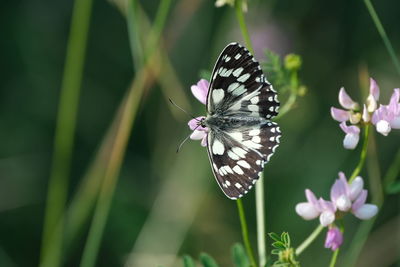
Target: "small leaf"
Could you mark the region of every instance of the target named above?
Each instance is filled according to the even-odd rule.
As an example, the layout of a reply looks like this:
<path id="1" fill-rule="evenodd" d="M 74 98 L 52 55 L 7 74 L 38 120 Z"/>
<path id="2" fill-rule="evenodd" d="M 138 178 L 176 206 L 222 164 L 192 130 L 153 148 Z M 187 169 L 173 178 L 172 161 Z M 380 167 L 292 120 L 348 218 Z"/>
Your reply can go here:
<path id="1" fill-rule="evenodd" d="M 284 243 L 279 241 L 280 242 L 276 242 L 272 243 L 272 245 L 274 248 L 281 249 L 285 249 L 286 247 Z"/>
<path id="2" fill-rule="evenodd" d="M 288 233 L 287 232 L 283 232 L 281 236 L 281 240 L 284 242 L 285 246 L 286 247 L 290 247 L 290 238 Z"/>
<path id="3" fill-rule="evenodd" d="M 273 232 L 269 233 L 268 232 L 269 237 L 274 240 L 277 241 L 281 241 L 281 240 L 278 234 L 277 234 Z"/>
<path id="4" fill-rule="evenodd" d="M 250 266 L 248 258 L 245 252 L 245 250 L 242 244 L 238 243 L 237 243 L 233 245 L 232 249 L 232 253 L 233 261 L 236 267 L 248 267 Z"/>
<path id="5" fill-rule="evenodd" d="M 205 253 L 201 253 L 200 256 L 200 261 L 203 265 L 205 267 L 218 267 L 218 265 L 214 259 L 209 255 Z"/>
<path id="6" fill-rule="evenodd" d="M 184 267 L 195 267 L 195 265 L 194 261 L 191 256 L 188 255 L 184 255 L 183 258 L 183 263 Z"/>
<path id="7" fill-rule="evenodd" d="M 279 255 L 279 254 L 281 250 L 277 249 L 272 249 L 271 252 L 271 254 L 278 255 Z"/>

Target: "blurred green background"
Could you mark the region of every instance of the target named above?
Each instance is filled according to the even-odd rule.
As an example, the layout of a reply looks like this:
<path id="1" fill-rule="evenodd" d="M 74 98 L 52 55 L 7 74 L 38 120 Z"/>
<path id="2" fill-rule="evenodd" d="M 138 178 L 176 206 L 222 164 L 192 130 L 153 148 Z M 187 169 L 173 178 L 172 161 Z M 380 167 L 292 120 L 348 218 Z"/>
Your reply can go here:
<path id="1" fill-rule="evenodd" d="M 241 242 L 241 231 L 235 203 L 224 196 L 215 182 L 208 162 L 206 150 L 196 141 L 188 142 L 179 154 L 175 153 L 176 146 L 189 132 L 187 125 L 188 118 L 170 105 L 166 98 L 171 98 L 194 114 L 205 115 L 205 108 L 190 94 L 190 86 L 198 81 L 201 70 L 210 71 L 220 51 L 228 42 L 237 41 L 243 43 L 233 9 L 228 7 L 215 8 L 213 1 L 191 0 L 174 0 L 168 15 L 160 43 L 165 54 L 155 57 L 161 73 L 145 86 L 135 118 L 102 238 L 96 266 L 180 266 L 179 256 L 189 254 L 195 257 L 202 251 L 209 253 L 223 266 L 231 266 L 230 249 L 234 242 Z M 360 146 L 354 151 L 347 151 L 342 146 L 343 133 L 330 116 L 329 107 L 338 106 L 337 93 L 342 85 L 356 101 L 362 101 L 361 90 L 367 90 L 369 74 L 380 84 L 382 103 L 387 103 L 393 88 L 400 87 L 400 79 L 362 1 L 273 0 L 263 1 L 250 1 L 246 18 L 258 61 L 266 60 L 262 50 L 267 48 L 283 56 L 289 53 L 301 54 L 303 61 L 300 77 L 309 92 L 296 103 L 296 108 L 281 119 L 282 143 L 265 171 L 267 232 L 289 231 L 295 246 L 301 243 L 317 225 L 317 221 L 306 222 L 294 213 L 295 204 L 304 200 L 304 188 L 310 188 L 318 195 L 328 199 L 330 187 L 340 170 L 349 175 L 358 162 Z M 1 50 L 0 126 L 0 266 L 37 266 L 39 262 L 48 184 L 51 171 L 58 105 L 74 1 L 60 0 L 17 0 L 3 2 L 0 11 Z M 93 4 L 79 103 L 70 174 L 68 178 L 68 208 L 77 192 L 110 127 L 132 81 L 138 75 L 137 66 L 133 63 L 126 18 L 126 2 L 95 0 Z M 394 266 L 400 262 L 399 195 L 389 195 L 358 260 L 358 266 Z M 368 161 L 361 175 L 367 180 L 370 175 L 384 176 L 399 148 L 400 131 L 394 131 L 387 137 L 375 134 L 378 163 Z M 79 229 L 63 251 L 63 266 L 79 266 L 93 215 L 93 206 L 89 205 L 89 216 L 79 224 Z M 393 0 L 374 3 L 396 52 L 400 51 L 399 15 L 400 2 Z M 331 256 L 330 250 L 323 248 L 324 232 L 300 258 L 302 266 L 326 266 Z M 253 189 L 244 199 L 251 239 L 255 248 L 256 227 Z M 346 221 L 345 239 L 338 266 L 353 242 L 353 236 L 361 222 L 349 215 Z M 153 21 L 159 1 L 139 1 L 145 14 Z M 146 34 L 144 18 L 139 18 L 141 32 Z"/>

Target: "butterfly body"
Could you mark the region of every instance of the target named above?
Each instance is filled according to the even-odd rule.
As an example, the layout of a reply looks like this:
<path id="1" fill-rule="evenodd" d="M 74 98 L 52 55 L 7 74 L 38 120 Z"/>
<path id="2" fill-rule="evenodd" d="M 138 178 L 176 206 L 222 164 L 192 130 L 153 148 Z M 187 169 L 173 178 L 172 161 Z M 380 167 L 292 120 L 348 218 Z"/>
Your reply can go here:
<path id="1" fill-rule="evenodd" d="M 276 93 L 266 79 L 259 64 L 253 57 L 246 48 L 237 43 L 230 43 L 222 52 L 217 61 L 212 74 L 207 97 L 207 117 L 199 121 L 198 125 L 208 128 L 207 143 L 207 149 L 214 176 L 225 195 L 232 199 L 240 198 L 249 191 L 258 179 L 260 174 L 279 144 L 281 134 L 278 125 L 269 120 L 278 114 L 279 104 Z"/>

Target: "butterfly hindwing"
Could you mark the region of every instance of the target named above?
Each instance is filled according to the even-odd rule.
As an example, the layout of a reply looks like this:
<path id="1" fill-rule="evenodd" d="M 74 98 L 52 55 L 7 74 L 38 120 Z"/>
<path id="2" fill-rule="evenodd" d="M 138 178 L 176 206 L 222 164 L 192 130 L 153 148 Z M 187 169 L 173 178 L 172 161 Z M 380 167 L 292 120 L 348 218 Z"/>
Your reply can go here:
<path id="1" fill-rule="evenodd" d="M 267 163 L 277 147 L 279 143 L 280 134 L 280 130 L 276 123 L 271 122 L 267 122 L 261 125 L 245 126 L 231 129 L 228 131 L 210 131 L 208 137 L 208 153 L 214 175 L 220 187 L 227 196 L 232 199 L 236 199 L 241 197 L 249 191 L 258 179 L 260 173 L 263 169 L 265 163 Z"/>
<path id="2" fill-rule="evenodd" d="M 238 115 L 264 118 L 269 119 L 277 115 L 279 104 L 276 93 L 266 79 L 259 64 L 246 48 L 237 43 L 230 43 L 222 52 L 218 59 L 213 71 L 207 101 L 207 110 L 209 114 L 218 114 L 231 116 Z"/>

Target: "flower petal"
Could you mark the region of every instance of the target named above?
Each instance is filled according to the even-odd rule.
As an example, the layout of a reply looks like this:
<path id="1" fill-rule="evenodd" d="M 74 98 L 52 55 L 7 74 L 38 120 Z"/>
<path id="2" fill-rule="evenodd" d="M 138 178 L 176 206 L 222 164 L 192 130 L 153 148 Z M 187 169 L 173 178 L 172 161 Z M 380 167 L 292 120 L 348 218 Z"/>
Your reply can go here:
<path id="1" fill-rule="evenodd" d="M 341 122 L 349 120 L 350 116 L 350 115 L 349 111 L 343 110 L 344 109 L 340 109 L 333 107 L 331 107 L 331 115 L 334 120 Z"/>
<path id="2" fill-rule="evenodd" d="M 363 189 L 364 183 L 363 179 L 359 176 L 357 176 L 349 186 L 349 196 L 351 201 L 354 201 L 359 195 L 362 191 Z"/>
<path id="3" fill-rule="evenodd" d="M 357 145 L 359 141 L 359 135 L 357 134 L 346 134 L 345 139 L 344 137 L 343 144 L 344 148 L 349 149 L 354 149 Z"/>
<path id="4" fill-rule="evenodd" d="M 363 110 L 362 118 L 364 122 L 369 122 L 371 118 L 369 117 L 371 117 L 369 113 L 365 104 L 364 103 Z"/>
<path id="5" fill-rule="evenodd" d="M 209 85 L 209 83 L 207 80 L 203 79 L 202 79 L 196 84 L 198 85 L 193 85 L 191 86 L 191 90 L 193 94 L 201 103 L 206 104 L 207 97 Z"/>
<path id="6" fill-rule="evenodd" d="M 339 102 L 342 106 L 343 107 L 347 109 L 354 110 L 358 109 L 359 105 L 354 101 L 351 98 L 347 93 L 344 88 L 345 87 L 342 87 L 339 92 Z"/>
<path id="7" fill-rule="evenodd" d="M 194 130 L 190 136 L 190 139 L 195 140 L 202 140 L 206 135 L 207 137 L 207 133 L 205 131 L 195 130 Z"/>
<path id="8" fill-rule="evenodd" d="M 205 147 L 206 145 L 207 147 L 207 141 L 208 143 L 207 139 L 207 135 L 209 134 L 206 134 L 203 138 L 201 142 L 201 146 Z"/>
<path id="9" fill-rule="evenodd" d="M 321 225 L 325 227 L 334 222 L 335 218 L 335 214 L 332 212 L 327 210 L 323 212 L 322 212 L 319 218 L 320 220 Z"/>
<path id="10" fill-rule="evenodd" d="M 386 136 L 390 133 L 391 129 L 391 126 L 389 122 L 385 120 L 381 120 L 376 123 L 376 130 L 383 135 Z"/>
<path id="11" fill-rule="evenodd" d="M 368 112 L 372 113 L 373 112 L 377 109 L 378 105 L 378 104 L 374 97 L 372 96 L 374 95 L 370 95 L 368 96 L 366 101 L 367 105 L 366 104 Z"/>
<path id="12" fill-rule="evenodd" d="M 370 87 L 369 94 L 372 95 L 376 102 L 377 100 L 378 102 L 380 94 L 380 90 L 378 85 L 374 79 L 372 78 L 370 78 Z"/>
<path id="13" fill-rule="evenodd" d="M 396 129 L 400 129 L 400 115 L 396 117 L 392 120 L 391 120 L 390 124 L 391 128 Z"/>
<path id="14" fill-rule="evenodd" d="M 363 189 L 357 198 L 353 203 L 352 208 L 353 212 L 354 212 L 360 208 L 361 206 L 365 204 L 368 193 L 367 190 Z"/>
<path id="15" fill-rule="evenodd" d="M 298 203 L 295 208 L 297 214 L 306 220 L 311 220 L 317 218 L 320 214 L 320 213 L 315 207 L 315 206 L 310 203 L 306 202 L 301 202 L 303 203 Z"/>
<path id="16" fill-rule="evenodd" d="M 202 116 L 198 116 L 200 117 L 197 117 L 193 119 L 191 119 L 188 123 L 189 128 L 192 130 L 196 129 L 199 130 L 206 131 L 207 128 L 201 126 L 201 124 L 199 127 L 199 121 L 203 120 L 206 117 Z"/>
<path id="17" fill-rule="evenodd" d="M 343 242 L 343 235 L 341 231 L 336 227 L 333 227 L 328 230 L 325 243 L 325 248 L 329 248 L 333 251 L 334 251 L 340 247 Z"/>
<path id="18" fill-rule="evenodd" d="M 335 204 L 338 209 L 342 211 L 348 211 L 352 206 L 352 205 L 351 201 L 347 195 L 341 195 L 340 197 L 336 199 Z"/>
<path id="19" fill-rule="evenodd" d="M 370 204 L 365 204 L 359 208 L 354 212 L 353 212 L 356 217 L 363 220 L 367 220 L 371 218 L 376 215 L 378 211 L 378 207 L 376 205 Z"/>
<path id="20" fill-rule="evenodd" d="M 306 197 L 309 203 L 315 206 L 316 209 L 319 209 L 319 203 L 317 199 L 312 191 L 308 189 L 306 189 L 305 192 Z"/>
<path id="21" fill-rule="evenodd" d="M 341 124 L 339 125 L 342 130 L 347 134 L 357 134 L 357 136 L 360 132 L 360 130 L 358 126 L 350 125 L 352 126 L 348 126 L 347 127 L 346 122 L 341 122 L 343 123 L 339 123 Z"/>

